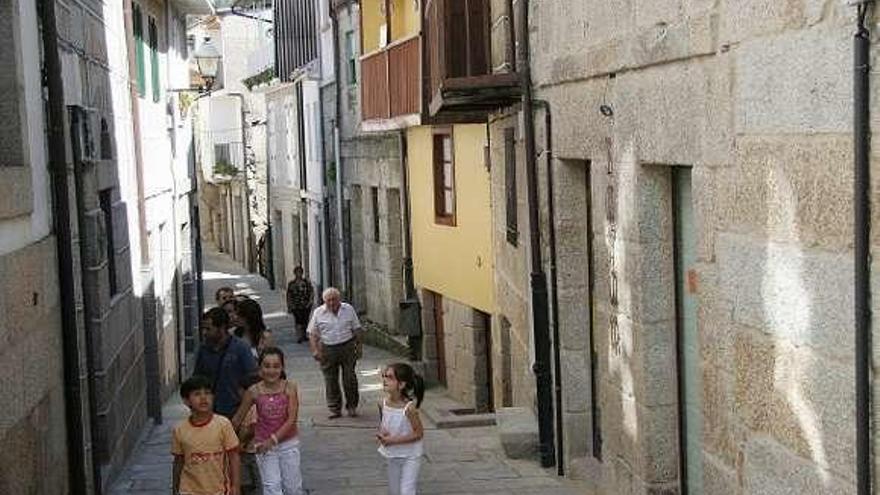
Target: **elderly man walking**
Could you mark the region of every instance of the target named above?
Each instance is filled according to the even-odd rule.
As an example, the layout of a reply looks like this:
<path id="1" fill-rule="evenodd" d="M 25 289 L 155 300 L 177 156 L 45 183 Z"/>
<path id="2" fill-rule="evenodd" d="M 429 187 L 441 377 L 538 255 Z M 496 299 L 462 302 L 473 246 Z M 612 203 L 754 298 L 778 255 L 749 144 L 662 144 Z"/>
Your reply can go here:
<path id="1" fill-rule="evenodd" d="M 342 385 L 345 397 L 345 407 L 350 417 L 356 417 L 359 400 L 358 384 L 355 370 L 357 361 L 362 354 L 362 328 L 355 309 L 349 304 L 342 302 L 339 290 L 331 287 L 322 293 L 323 305 L 314 310 L 307 329 L 312 355 L 320 364 L 325 380 L 325 390 L 327 405 L 330 411 L 329 419 L 341 417 L 342 405 L 342 396 L 339 383 L 339 371 L 342 370 Z"/>

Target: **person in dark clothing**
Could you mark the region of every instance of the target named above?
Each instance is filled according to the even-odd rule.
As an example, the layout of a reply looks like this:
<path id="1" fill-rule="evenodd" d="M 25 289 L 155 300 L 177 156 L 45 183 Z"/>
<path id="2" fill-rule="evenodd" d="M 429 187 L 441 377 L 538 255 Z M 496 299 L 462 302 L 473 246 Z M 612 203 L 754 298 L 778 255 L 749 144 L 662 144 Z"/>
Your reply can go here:
<path id="1" fill-rule="evenodd" d="M 237 322 L 233 321 L 238 327 L 234 333 L 238 337 L 247 343 L 250 347 L 255 359 L 259 359 L 259 354 L 263 349 L 274 345 L 273 342 L 272 332 L 268 329 L 264 321 L 262 309 L 259 303 L 252 299 L 243 299 L 235 302 L 235 313 Z"/>
<path id="2" fill-rule="evenodd" d="M 204 313 L 201 322 L 201 327 L 205 340 L 204 344 L 200 346 L 197 353 L 194 374 L 207 377 L 212 381 L 215 398 L 213 411 L 227 417 L 233 417 L 240 403 L 242 394 L 241 384 L 246 377 L 257 372 L 257 364 L 248 344 L 229 333 L 229 317 L 222 308 L 213 308 Z"/>
<path id="3" fill-rule="evenodd" d="M 289 282 L 286 295 L 288 312 L 294 315 L 297 341 L 299 343 L 307 342 L 308 338 L 305 331 L 308 324 L 311 312 L 314 302 L 314 290 L 311 282 L 304 277 L 304 271 L 301 266 L 297 266 L 294 270 L 295 279 Z"/>

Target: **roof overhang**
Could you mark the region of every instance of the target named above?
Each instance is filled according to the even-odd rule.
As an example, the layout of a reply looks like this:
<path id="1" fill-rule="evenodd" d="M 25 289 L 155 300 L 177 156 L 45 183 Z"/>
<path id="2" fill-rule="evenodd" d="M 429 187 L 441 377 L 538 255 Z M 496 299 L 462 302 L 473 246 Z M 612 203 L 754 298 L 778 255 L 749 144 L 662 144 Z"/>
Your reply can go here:
<path id="1" fill-rule="evenodd" d="M 176 6 L 180 13 L 188 15 L 211 15 L 215 13 L 214 0 L 172 0 L 172 3 Z"/>

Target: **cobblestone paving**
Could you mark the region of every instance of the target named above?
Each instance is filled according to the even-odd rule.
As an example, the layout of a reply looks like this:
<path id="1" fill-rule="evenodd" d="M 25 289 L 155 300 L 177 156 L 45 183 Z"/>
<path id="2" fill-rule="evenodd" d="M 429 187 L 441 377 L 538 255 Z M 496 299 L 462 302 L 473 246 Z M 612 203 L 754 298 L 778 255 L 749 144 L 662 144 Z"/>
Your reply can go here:
<path id="1" fill-rule="evenodd" d="M 305 344 L 295 344 L 291 331 L 292 322 L 284 312 L 282 293 L 270 291 L 264 279 L 244 272 L 222 254 L 205 253 L 205 298 L 211 300 L 217 287 L 229 285 L 258 299 L 263 307 L 267 322 L 287 357 L 286 366 L 289 376 L 299 382 L 301 398 L 300 431 L 302 446 L 302 469 L 307 492 L 311 495 L 378 495 L 387 493 L 384 464 L 376 449 L 374 434 L 378 418 L 377 404 L 381 391 L 378 368 L 393 359 L 391 355 L 374 348 L 365 348 L 365 357 L 359 364 L 362 404 L 360 417 L 328 420 L 323 400 L 322 377 Z M 583 486 L 557 477 L 552 471 L 541 469 L 535 462 L 509 460 L 505 458 L 493 427 L 439 430 L 426 423 L 425 451 L 426 459 L 421 472 L 419 494 L 464 494 L 571 495 L 588 493 Z M 174 424 L 189 413 L 176 396 L 164 406 L 162 424 L 148 426 L 134 455 L 110 491 L 111 495 L 165 495 L 170 493 L 171 480 L 170 431 Z"/>

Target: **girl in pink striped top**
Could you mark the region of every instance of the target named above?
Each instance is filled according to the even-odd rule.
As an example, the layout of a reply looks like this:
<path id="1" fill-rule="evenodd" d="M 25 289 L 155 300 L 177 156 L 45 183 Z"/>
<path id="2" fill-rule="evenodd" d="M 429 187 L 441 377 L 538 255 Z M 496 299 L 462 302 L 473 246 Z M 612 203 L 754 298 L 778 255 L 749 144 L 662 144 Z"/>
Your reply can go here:
<path id="1" fill-rule="evenodd" d="M 248 389 L 245 393 L 240 406 L 233 420 L 233 424 L 237 427 L 245 417 L 252 405 L 256 405 L 257 417 L 254 444 L 263 485 L 264 495 L 302 495 L 302 479 L 300 471 L 300 458 L 297 422 L 299 403 L 296 382 L 287 380 L 284 371 L 284 356 L 282 351 L 276 347 L 269 347 L 263 350 L 259 360 L 261 381 Z"/>

